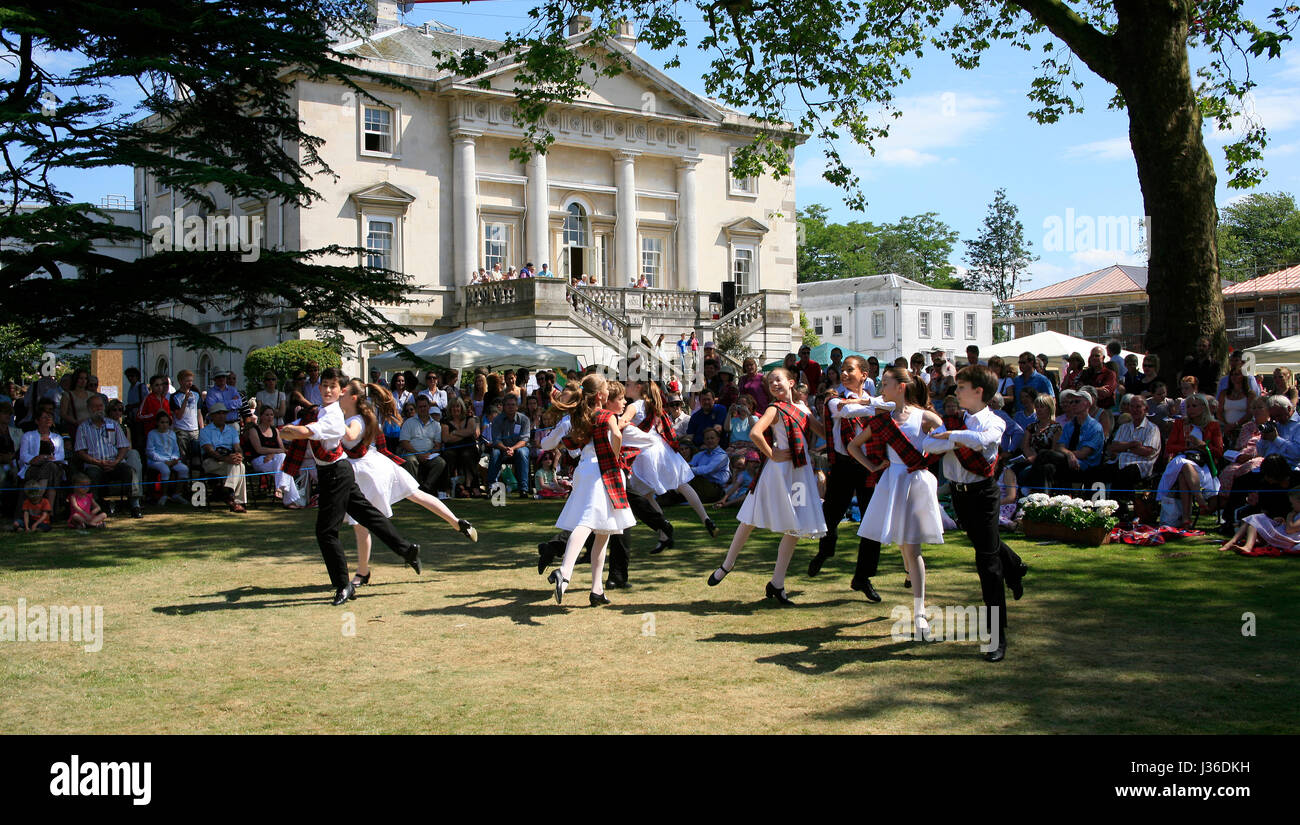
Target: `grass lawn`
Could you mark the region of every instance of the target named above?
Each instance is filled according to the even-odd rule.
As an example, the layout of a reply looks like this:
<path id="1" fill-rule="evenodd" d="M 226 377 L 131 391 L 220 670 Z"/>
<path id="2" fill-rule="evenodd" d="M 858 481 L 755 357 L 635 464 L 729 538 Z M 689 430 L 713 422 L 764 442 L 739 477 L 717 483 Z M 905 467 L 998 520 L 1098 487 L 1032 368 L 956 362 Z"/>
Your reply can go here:
<path id="1" fill-rule="evenodd" d="M 644 526 L 633 529 L 632 590 L 610 590 L 611 607 L 588 608 L 589 571 L 579 566 L 564 606 L 555 606 L 549 586 L 536 572 L 536 543 L 550 536 L 560 503 L 511 500 L 501 509 L 481 501 L 450 503 L 481 530 L 474 545 L 413 504 L 397 505 L 397 526 L 422 545 L 426 572 L 419 578 L 385 548 L 377 547 L 372 584 L 344 608 L 335 608 L 313 532 L 314 511 L 254 510 L 247 515 L 152 508 L 145 520 L 116 519 L 108 531 L 75 532 L 61 527 L 43 536 L 0 534 L 0 605 L 103 605 L 103 650 L 91 654 L 75 643 L 0 643 L 0 730 L 12 733 L 476 732 L 813 733 L 926 732 L 1296 733 L 1300 727 L 1293 709 L 1300 624 L 1295 606 L 1300 564 L 1294 559 L 1252 559 L 1217 553 L 1209 537 L 1150 548 L 1123 546 L 1085 549 L 1012 541 L 1031 568 L 1024 600 L 1012 603 L 1009 657 L 999 665 L 982 662 L 975 642 L 892 642 L 890 608 L 911 603 L 897 551 L 887 547 L 876 584 L 885 602 L 872 605 L 847 588 L 857 547 L 853 527 L 842 525 L 840 551 L 815 580 L 803 575 L 814 543 L 801 543 L 787 586 L 798 607 L 781 608 L 763 598 L 778 537 L 757 533 L 732 574 L 717 589 L 705 586 L 734 528 L 734 511 L 718 520 L 723 533 L 712 541 L 684 506 L 669 512 L 679 526 L 677 547 L 656 557 L 646 554 L 654 541 Z M 964 535 L 949 533 L 950 544 L 927 549 L 930 605 L 968 605 L 980 601 L 972 553 Z M 1256 616 L 1257 636 L 1242 636 L 1245 612 Z M 344 634 L 351 613 L 356 634 Z"/>

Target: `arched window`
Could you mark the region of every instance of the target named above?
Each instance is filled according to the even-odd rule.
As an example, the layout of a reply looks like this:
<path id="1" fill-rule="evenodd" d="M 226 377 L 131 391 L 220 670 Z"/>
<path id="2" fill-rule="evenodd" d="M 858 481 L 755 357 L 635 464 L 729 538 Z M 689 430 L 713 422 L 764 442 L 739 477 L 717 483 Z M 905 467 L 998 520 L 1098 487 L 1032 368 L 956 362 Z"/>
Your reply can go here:
<path id="1" fill-rule="evenodd" d="M 159 357 L 156 363 L 154 374 L 159 375 L 170 376 L 169 363 L 167 357 Z"/>
<path id="2" fill-rule="evenodd" d="M 200 357 L 197 370 L 196 369 L 197 388 L 204 390 L 212 384 L 213 363 L 210 355 L 206 353 Z"/>
<path id="3" fill-rule="evenodd" d="M 581 204 L 574 202 L 567 207 L 567 215 L 564 222 L 564 246 L 585 247 L 589 245 L 589 223 L 586 211 Z"/>

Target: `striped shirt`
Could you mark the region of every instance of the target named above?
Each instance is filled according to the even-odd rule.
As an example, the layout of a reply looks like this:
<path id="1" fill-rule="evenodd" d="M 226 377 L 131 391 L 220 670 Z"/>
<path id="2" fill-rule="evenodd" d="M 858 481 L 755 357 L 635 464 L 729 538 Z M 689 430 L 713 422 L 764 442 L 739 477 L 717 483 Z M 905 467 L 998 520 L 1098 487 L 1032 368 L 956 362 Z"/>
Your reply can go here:
<path id="1" fill-rule="evenodd" d="M 112 420 L 106 419 L 97 427 L 91 418 L 79 425 L 75 439 L 74 450 L 78 452 L 85 451 L 91 458 L 101 461 L 115 460 L 121 448 L 131 448 L 130 440 L 122 427 Z"/>

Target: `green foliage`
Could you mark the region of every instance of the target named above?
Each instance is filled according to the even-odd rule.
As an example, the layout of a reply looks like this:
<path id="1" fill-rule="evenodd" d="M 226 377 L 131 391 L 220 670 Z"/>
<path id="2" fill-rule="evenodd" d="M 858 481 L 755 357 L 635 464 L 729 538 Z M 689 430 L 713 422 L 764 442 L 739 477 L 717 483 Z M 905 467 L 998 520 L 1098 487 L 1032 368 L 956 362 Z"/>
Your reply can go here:
<path id="1" fill-rule="evenodd" d="M 26 384 L 38 377 L 39 362 L 45 350 L 42 344 L 29 338 L 18 328 L 12 325 L 0 324 L 0 380 L 13 380 Z"/>
<path id="2" fill-rule="evenodd" d="M 1217 242 L 1221 272 L 1228 280 L 1243 281 L 1300 263 L 1300 212 L 1294 196 L 1288 193 L 1253 193 L 1236 202 L 1221 208 L 1217 234 Z"/>
<path id="3" fill-rule="evenodd" d="M 989 209 L 978 237 L 965 241 L 967 252 L 966 260 L 970 268 L 965 281 L 968 288 L 993 293 L 999 303 L 1005 303 L 1029 280 L 1025 273 L 1029 266 L 1038 257 L 1029 252 L 1033 244 L 1025 238 L 1023 225 L 1018 216 L 1018 208 L 1008 199 L 1004 188 L 999 188 Z"/>
<path id="4" fill-rule="evenodd" d="M 68 0 L 52 15 L 47 4 L 19 0 L 6 4 L 0 23 L 0 58 L 8 65 L 7 81 L 0 85 L 0 118 L 7 124 L 0 210 L 0 323 L 16 324 L 29 339 L 54 330 L 75 344 L 102 343 L 126 332 L 146 338 L 173 338 L 192 348 L 230 349 L 227 342 L 192 325 L 184 313 L 156 312 L 161 305 L 231 314 L 245 321 L 290 309 L 287 328 L 312 327 L 327 311 L 348 327 L 394 344 L 393 336 L 410 332 L 390 323 L 375 306 L 406 303 L 407 278 L 399 273 L 363 267 L 358 249 L 337 247 L 301 251 L 263 250 L 256 260 L 244 261 L 238 251 L 170 251 L 128 261 L 97 251 L 107 243 L 137 245 L 149 235 L 112 222 L 109 214 L 70 199 L 53 181 L 72 179 L 76 170 L 128 166 L 148 171 L 151 196 L 161 184 L 172 188 L 181 204 L 210 209 L 246 200 L 303 207 L 321 199 L 310 180 L 334 175 L 320 154 L 323 139 L 302 131 L 296 101 L 287 94 L 295 77 L 327 82 L 366 96 L 358 81 L 395 82 L 342 63 L 332 48 L 333 36 L 355 34 L 366 0 L 141 0 L 130 5 Z M 113 91 L 139 88 L 143 98 L 137 103 Z"/>
<path id="5" fill-rule="evenodd" d="M 245 390 L 251 396 L 262 389 L 262 377 L 268 370 L 276 373 L 283 387 L 296 371 L 304 370 L 310 361 L 316 361 L 322 368 L 341 367 L 341 358 L 337 352 L 321 341 L 295 339 L 251 352 L 245 359 L 242 373 L 247 383 Z"/>
<path id="6" fill-rule="evenodd" d="M 954 269 L 948 262 L 958 235 L 933 212 L 902 218 L 897 223 L 878 225 L 869 222 L 853 221 L 846 224 L 827 223 L 827 209 L 818 203 L 798 212 L 800 242 L 797 251 L 797 275 L 799 283 L 893 273 L 937 287 L 961 286 L 952 279 Z"/>
<path id="7" fill-rule="evenodd" d="M 805 313 L 800 310 L 800 325 L 802 329 L 802 345 L 813 347 L 819 346 L 821 342 L 819 338 L 815 333 Z"/>
<path id="8" fill-rule="evenodd" d="M 754 357 L 755 353 L 740 337 L 739 330 L 734 327 L 725 327 L 716 331 L 713 335 L 713 342 L 716 350 L 720 353 L 741 362 L 745 357 Z"/>

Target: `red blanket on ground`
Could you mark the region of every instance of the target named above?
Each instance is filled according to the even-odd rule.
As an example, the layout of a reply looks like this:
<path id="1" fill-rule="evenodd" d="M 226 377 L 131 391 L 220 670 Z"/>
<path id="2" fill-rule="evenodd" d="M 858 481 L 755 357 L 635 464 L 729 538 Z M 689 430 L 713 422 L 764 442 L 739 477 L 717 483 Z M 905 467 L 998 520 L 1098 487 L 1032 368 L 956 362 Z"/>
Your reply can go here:
<path id="1" fill-rule="evenodd" d="M 1167 526 L 1157 526 L 1142 524 L 1133 524 L 1123 523 L 1118 525 L 1111 531 L 1111 542 L 1145 546 L 1155 546 L 1162 545 L 1170 538 L 1177 538 L 1196 537 L 1205 535 L 1205 531 L 1178 528 Z"/>

